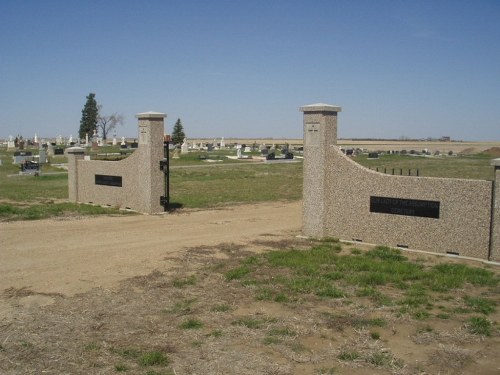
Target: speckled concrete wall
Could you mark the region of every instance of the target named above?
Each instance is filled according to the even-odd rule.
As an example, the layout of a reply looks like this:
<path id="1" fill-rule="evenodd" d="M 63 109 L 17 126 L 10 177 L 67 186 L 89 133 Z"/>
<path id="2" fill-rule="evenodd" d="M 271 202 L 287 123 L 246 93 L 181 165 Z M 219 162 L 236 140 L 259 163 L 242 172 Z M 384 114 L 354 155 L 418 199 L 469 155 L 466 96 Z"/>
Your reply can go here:
<path id="1" fill-rule="evenodd" d="M 68 150 L 69 198 L 72 202 L 90 203 L 130 209 L 149 214 L 160 212 L 164 210 L 160 203 L 160 198 L 164 190 L 164 176 L 160 168 L 160 162 L 163 158 L 164 119 L 167 115 L 160 113 L 149 112 L 137 115 L 139 132 L 138 139 L 138 148 L 126 159 L 119 161 L 89 161 L 83 160 L 82 149 L 74 148 Z M 122 187 L 96 184 L 96 175 L 115 176 L 122 176 Z"/>
<path id="2" fill-rule="evenodd" d="M 387 175 L 370 170 L 356 163 L 342 153 L 336 143 L 337 117 L 340 107 L 318 104 L 301 107 L 304 114 L 304 187 L 303 231 L 305 235 L 317 237 L 336 237 L 343 240 L 356 241 L 442 253 L 450 253 L 474 258 L 499 260 L 499 225 L 491 225 L 493 185 L 491 181 L 399 176 Z M 393 198 L 406 200 L 439 202 L 438 218 L 417 216 L 413 213 L 409 215 L 376 212 L 370 205 L 371 197 Z M 495 214 L 498 218 L 500 205 L 497 195 Z M 491 232 L 496 233 L 495 241 L 490 238 Z M 499 174 L 497 170 L 497 187 L 500 183 Z"/>

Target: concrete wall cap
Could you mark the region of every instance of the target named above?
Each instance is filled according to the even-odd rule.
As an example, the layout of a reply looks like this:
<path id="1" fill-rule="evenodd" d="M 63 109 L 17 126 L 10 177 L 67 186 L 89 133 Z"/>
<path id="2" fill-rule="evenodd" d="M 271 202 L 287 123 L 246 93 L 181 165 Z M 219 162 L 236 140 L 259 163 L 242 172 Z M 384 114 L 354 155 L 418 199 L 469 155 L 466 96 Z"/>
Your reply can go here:
<path id="1" fill-rule="evenodd" d="M 326 103 L 317 103 L 315 104 L 307 105 L 300 107 L 300 111 L 305 112 L 341 112 L 341 109 L 342 110 L 340 106 L 325 104 Z"/>
<path id="2" fill-rule="evenodd" d="M 151 111 L 147 111 L 149 112 L 145 112 L 137 114 L 136 115 L 135 117 L 139 119 L 150 118 L 165 118 L 168 116 L 164 113 L 157 112 Z"/>
<path id="3" fill-rule="evenodd" d="M 500 158 L 495 158 L 497 159 L 492 159 L 491 161 L 491 165 L 494 166 L 499 166 L 500 168 Z"/>

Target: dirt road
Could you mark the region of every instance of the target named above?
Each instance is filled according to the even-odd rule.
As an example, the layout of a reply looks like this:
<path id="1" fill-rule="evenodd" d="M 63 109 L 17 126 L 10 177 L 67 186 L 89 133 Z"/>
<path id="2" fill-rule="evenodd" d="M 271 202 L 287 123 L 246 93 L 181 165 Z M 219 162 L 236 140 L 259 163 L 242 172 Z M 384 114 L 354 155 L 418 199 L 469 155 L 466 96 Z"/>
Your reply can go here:
<path id="1" fill-rule="evenodd" d="M 281 234 L 300 231 L 301 221 L 301 202 L 283 203 L 278 202 L 234 207 L 207 211 L 188 211 L 171 214 L 147 216 L 105 217 L 25 222 L 0 223 L 0 290 L 27 288 L 38 293 L 71 295 L 87 291 L 94 287 L 111 287 L 121 280 L 168 266 L 163 259 L 166 255 L 181 254 L 186 247 L 213 245 L 230 242 L 239 243 L 252 240 L 263 234 Z M 40 299 L 36 301 L 30 296 L 33 303 L 43 303 Z M 4 310 L 0 304 L 0 318 Z"/>

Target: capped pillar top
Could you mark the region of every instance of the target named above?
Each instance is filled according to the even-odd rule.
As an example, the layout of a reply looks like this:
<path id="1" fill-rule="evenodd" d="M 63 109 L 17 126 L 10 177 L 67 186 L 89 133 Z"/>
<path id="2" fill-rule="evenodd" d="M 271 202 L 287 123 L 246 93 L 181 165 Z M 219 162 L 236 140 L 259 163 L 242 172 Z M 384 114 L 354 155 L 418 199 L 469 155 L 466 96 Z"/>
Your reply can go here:
<path id="1" fill-rule="evenodd" d="M 492 159 L 491 161 L 491 165 L 495 167 L 496 168 L 500 168 L 500 158 L 495 158 L 497 159 Z"/>
<path id="2" fill-rule="evenodd" d="M 336 112 L 341 112 L 341 107 L 333 105 L 331 105 L 323 103 L 317 103 L 315 104 L 307 105 L 300 107 L 300 111 L 305 112 L 303 113 L 310 112 L 333 112 L 338 113 Z"/>
<path id="3" fill-rule="evenodd" d="M 167 114 L 158 112 L 148 111 L 150 112 L 145 112 L 137 114 L 136 115 L 135 117 L 139 119 L 162 119 L 167 117 Z"/>

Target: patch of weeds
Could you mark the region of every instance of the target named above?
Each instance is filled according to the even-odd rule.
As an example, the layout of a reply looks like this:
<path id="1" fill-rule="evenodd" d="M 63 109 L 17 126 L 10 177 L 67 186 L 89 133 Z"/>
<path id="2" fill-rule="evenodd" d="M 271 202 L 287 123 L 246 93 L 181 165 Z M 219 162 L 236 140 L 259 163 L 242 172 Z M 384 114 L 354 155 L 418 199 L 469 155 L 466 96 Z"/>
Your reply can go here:
<path id="1" fill-rule="evenodd" d="M 274 328 L 270 330 L 269 335 L 272 336 L 295 336 L 297 335 L 296 332 L 287 327 L 282 327 L 284 328 Z"/>
<path id="2" fill-rule="evenodd" d="M 258 256 L 252 255 L 243 260 L 241 263 L 245 265 L 260 265 L 262 262 L 260 258 Z"/>
<path id="3" fill-rule="evenodd" d="M 218 338 L 223 336 L 223 332 L 220 330 L 215 330 L 206 335 L 208 337 L 213 337 Z"/>
<path id="4" fill-rule="evenodd" d="M 203 343 L 203 342 L 199 340 L 194 340 L 196 341 L 191 342 L 191 346 L 197 348 L 201 347 Z"/>
<path id="5" fill-rule="evenodd" d="M 316 291 L 315 294 L 320 297 L 337 298 L 341 298 L 346 297 L 346 294 L 332 285 L 328 285 L 326 286 L 321 288 Z"/>
<path id="6" fill-rule="evenodd" d="M 437 318 L 445 320 L 450 319 L 450 314 L 446 313 L 438 313 L 436 316 Z"/>
<path id="7" fill-rule="evenodd" d="M 476 316 L 469 318 L 467 321 L 467 327 L 470 333 L 478 335 L 489 336 L 491 335 L 491 323 L 489 320 L 482 316 Z"/>
<path id="8" fill-rule="evenodd" d="M 259 285 L 263 283 L 262 282 L 255 279 L 246 279 L 241 281 L 241 285 L 245 286 L 246 287 L 254 287 Z"/>
<path id="9" fill-rule="evenodd" d="M 466 283 L 470 283 L 476 286 L 493 286 L 498 285 L 499 280 L 492 271 L 489 271 L 484 269 L 472 267 L 462 264 L 445 263 L 434 266 L 428 274 L 429 276 L 424 282 L 434 291 L 443 292 L 461 287 Z"/>
<path id="10" fill-rule="evenodd" d="M 430 314 L 429 312 L 422 310 L 418 310 L 412 313 L 412 317 L 417 320 L 424 320 L 429 318 Z"/>
<path id="11" fill-rule="evenodd" d="M 116 364 L 115 366 L 115 370 L 118 372 L 126 372 L 128 369 L 126 365 L 122 364 Z"/>
<path id="12" fill-rule="evenodd" d="M 370 332 L 370 337 L 375 340 L 379 340 L 380 339 L 380 335 L 379 333 L 374 331 L 375 332 Z"/>
<path id="13" fill-rule="evenodd" d="M 212 307 L 211 311 L 214 312 L 227 312 L 231 310 L 231 307 L 227 304 L 219 304 L 221 305 L 216 305 Z"/>
<path id="14" fill-rule="evenodd" d="M 230 270 L 225 273 L 225 277 L 227 281 L 231 281 L 236 279 L 240 279 L 242 278 L 251 272 L 251 270 L 248 266 L 244 265 L 237 268 Z"/>
<path id="15" fill-rule="evenodd" d="M 0 343 L 0 352 L 6 351 L 6 347 L 5 349 Z"/>
<path id="16" fill-rule="evenodd" d="M 473 311 L 487 315 L 495 311 L 495 307 L 496 305 L 495 301 L 480 297 L 476 297 L 466 296 L 464 300 L 467 306 L 471 307 Z"/>
<path id="17" fill-rule="evenodd" d="M 257 300 L 262 301 L 268 301 L 273 299 L 273 291 L 269 288 L 265 287 L 261 287 L 258 291 L 256 297 Z"/>
<path id="18" fill-rule="evenodd" d="M 431 326 L 427 325 L 426 326 L 420 327 L 417 329 L 417 333 L 428 333 L 433 332 L 434 329 Z"/>
<path id="19" fill-rule="evenodd" d="M 233 325 L 237 325 L 244 326 L 250 329 L 258 329 L 262 327 L 262 325 L 267 321 L 265 320 L 248 317 L 245 317 L 232 322 L 231 324 Z"/>
<path id="20" fill-rule="evenodd" d="M 180 326 L 180 328 L 185 329 L 199 329 L 203 327 L 203 322 L 197 319 L 192 318 L 183 322 Z"/>
<path id="21" fill-rule="evenodd" d="M 166 365 L 170 362 L 169 361 L 168 357 L 163 354 L 163 353 L 155 351 L 151 352 L 149 352 L 142 355 L 139 360 L 140 365 L 145 366 L 143 367 L 150 366 L 162 366 Z"/>
<path id="22" fill-rule="evenodd" d="M 382 293 L 376 289 L 372 287 L 366 287 L 359 289 L 355 292 L 358 297 L 368 297 L 373 301 L 379 306 L 388 306 L 392 305 L 392 300 L 387 296 Z"/>
<path id="23" fill-rule="evenodd" d="M 352 255 L 358 255 L 362 254 L 362 251 L 360 249 L 356 248 L 352 248 L 350 251 Z"/>
<path id="24" fill-rule="evenodd" d="M 289 300 L 288 296 L 282 293 L 279 293 L 275 296 L 274 301 L 277 302 L 281 303 L 285 303 L 289 302 Z"/>
<path id="25" fill-rule="evenodd" d="M 451 310 L 453 313 L 460 314 L 466 314 L 471 313 L 472 310 L 468 309 L 469 308 L 459 307 L 455 307 Z"/>
<path id="26" fill-rule="evenodd" d="M 281 343 L 282 340 L 280 338 L 271 336 L 268 336 L 264 338 L 263 343 L 266 345 L 273 345 Z"/>
<path id="27" fill-rule="evenodd" d="M 397 249 L 390 248 L 385 246 L 378 246 L 364 254 L 368 257 L 373 258 L 377 258 L 386 261 L 394 261 L 399 262 L 408 260 L 407 258 L 401 254 L 401 250 Z"/>
<path id="28" fill-rule="evenodd" d="M 338 356 L 337 358 L 340 360 L 345 361 L 354 361 L 362 356 L 361 355 L 359 352 L 358 352 L 354 350 L 342 350 Z"/>
<path id="29" fill-rule="evenodd" d="M 306 347 L 302 344 L 298 342 L 292 342 L 290 346 L 291 350 L 296 353 L 301 353 L 305 351 L 306 351 Z"/>
<path id="30" fill-rule="evenodd" d="M 196 277 L 193 275 L 188 278 L 181 279 L 177 279 L 173 280 L 173 286 L 178 288 L 182 288 L 189 285 L 195 285 L 196 283 Z"/>
<path id="31" fill-rule="evenodd" d="M 98 351 L 102 348 L 101 347 L 98 343 L 94 342 L 90 342 L 84 346 L 84 350 L 87 351 Z"/>
<path id="32" fill-rule="evenodd" d="M 192 309 L 192 304 L 196 301 L 195 297 L 190 299 L 186 299 L 182 301 L 176 302 L 172 308 L 163 310 L 164 312 L 169 313 L 173 313 L 179 315 L 185 315 L 191 313 Z"/>
<path id="33" fill-rule="evenodd" d="M 21 344 L 22 347 L 28 349 L 30 349 L 34 347 L 35 346 L 31 343 L 26 341 L 22 341 Z"/>
<path id="34" fill-rule="evenodd" d="M 367 359 L 368 363 L 378 367 L 386 367 L 390 365 L 392 361 L 392 355 L 386 352 L 381 351 L 371 354 Z"/>
<path id="35" fill-rule="evenodd" d="M 385 327 L 387 324 L 386 320 L 382 318 L 373 318 L 375 319 L 371 319 L 370 322 L 372 326 Z"/>

